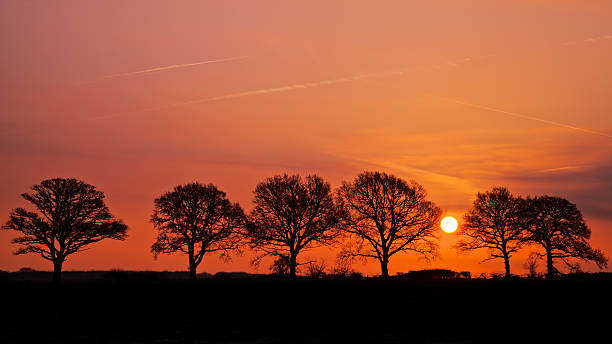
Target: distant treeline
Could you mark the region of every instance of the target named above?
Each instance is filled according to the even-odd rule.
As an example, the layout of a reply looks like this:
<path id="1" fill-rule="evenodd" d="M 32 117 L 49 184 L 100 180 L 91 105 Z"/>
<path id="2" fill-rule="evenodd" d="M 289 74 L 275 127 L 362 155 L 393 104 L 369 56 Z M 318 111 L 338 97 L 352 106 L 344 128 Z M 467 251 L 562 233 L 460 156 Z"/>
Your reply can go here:
<path id="1" fill-rule="evenodd" d="M 191 183 L 177 186 L 154 200 L 154 210 L 150 220 L 158 237 L 150 248 L 154 256 L 182 252 L 188 257 L 189 279 L 197 278 L 196 269 L 206 255 L 216 253 L 227 260 L 234 253 L 249 249 L 258 252 L 252 264 L 259 264 L 264 257 L 273 257 L 272 272 L 295 277 L 300 269 L 311 276 L 356 274 L 349 268 L 354 259 L 379 261 L 382 278 L 389 277 L 388 264 L 391 257 L 398 253 L 415 253 L 431 261 L 438 253 L 438 232 L 442 209 L 426 198 L 427 194 L 422 185 L 382 172 L 363 172 L 350 182 L 345 182 L 335 191 L 328 182 L 316 175 L 276 175 L 258 183 L 253 192 L 253 210 L 247 215 L 238 203 L 232 203 L 222 191 L 212 184 Z M 455 247 L 464 252 L 486 248 L 490 259 L 502 259 L 505 267 L 505 277 L 511 277 L 509 259 L 519 250 L 529 246 L 535 248 L 526 265 L 532 276 L 537 275 L 536 266 L 539 259 L 545 259 L 549 279 L 559 274 L 554 262 L 561 261 L 573 271 L 580 271 L 576 259 L 595 263 L 601 268 L 606 267 L 608 260 L 601 251 L 593 248 L 588 243 L 591 233 L 576 205 L 563 198 L 543 195 L 527 198 L 512 195 L 506 188 L 498 187 L 478 194 L 471 207 L 465 214 L 458 233 L 462 238 Z M 35 207 L 35 211 L 19 208 L 13 209 L 3 229 L 19 231 L 23 235 L 12 240 L 19 247 L 15 254 L 35 253 L 54 264 L 52 280 L 60 282 L 63 263 L 70 255 L 81 251 L 92 244 L 105 239 L 126 240 L 128 226 L 111 214 L 104 201 L 105 194 L 86 182 L 70 178 L 45 179 L 21 196 Z M 297 259 L 303 251 L 322 246 L 336 247 L 338 251 L 338 264 L 327 274 L 325 264 Z M 469 277 L 467 273 L 456 273 L 449 270 L 428 270 L 450 278 Z"/>

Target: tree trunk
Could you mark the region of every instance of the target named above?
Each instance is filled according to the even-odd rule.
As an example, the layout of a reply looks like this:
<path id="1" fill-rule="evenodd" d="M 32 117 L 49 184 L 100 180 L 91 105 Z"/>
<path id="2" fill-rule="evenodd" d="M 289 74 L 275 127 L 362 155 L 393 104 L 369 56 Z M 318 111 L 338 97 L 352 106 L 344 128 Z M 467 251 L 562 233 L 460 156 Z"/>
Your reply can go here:
<path id="1" fill-rule="evenodd" d="M 550 279 L 554 277 L 555 273 L 555 269 L 553 264 L 552 251 L 552 250 L 547 248 L 546 250 L 547 264 L 547 279 Z"/>
<path id="2" fill-rule="evenodd" d="M 382 278 L 386 278 L 389 277 L 388 266 L 388 262 L 389 260 L 387 256 L 383 256 L 381 260 L 380 259 L 381 271 L 381 276 Z"/>
<path id="3" fill-rule="evenodd" d="M 196 272 L 197 266 L 195 262 L 194 254 L 194 250 L 192 246 L 188 246 L 189 264 L 189 279 L 192 281 L 196 280 Z"/>
<path id="4" fill-rule="evenodd" d="M 296 276 L 297 258 L 297 254 L 292 252 L 290 253 L 289 266 L 289 274 L 290 278 L 295 278 Z"/>
<path id="5" fill-rule="evenodd" d="M 504 254 L 505 273 L 505 278 L 507 279 L 511 278 L 510 266 L 508 254 Z"/>
<path id="6" fill-rule="evenodd" d="M 189 279 L 192 280 L 196 280 L 196 275 L 197 275 L 196 271 L 196 267 L 195 264 L 191 263 L 189 267 Z"/>
<path id="7" fill-rule="evenodd" d="M 53 262 L 54 269 L 53 272 L 53 282 L 55 283 L 59 283 L 61 280 L 61 274 L 63 261 L 62 259 L 58 259 L 56 258 Z"/>

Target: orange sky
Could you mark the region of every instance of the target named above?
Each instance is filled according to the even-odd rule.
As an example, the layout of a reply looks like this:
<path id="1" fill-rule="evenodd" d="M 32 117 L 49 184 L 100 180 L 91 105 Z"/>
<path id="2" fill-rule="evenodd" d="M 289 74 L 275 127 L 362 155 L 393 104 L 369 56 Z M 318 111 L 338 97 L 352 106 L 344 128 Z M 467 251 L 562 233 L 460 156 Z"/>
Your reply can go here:
<path id="1" fill-rule="evenodd" d="M 128 242 L 106 241 L 68 260 L 65 269 L 93 269 L 184 270 L 187 259 L 179 254 L 154 260 L 149 250 L 155 234 L 149 220 L 155 198 L 178 184 L 194 181 L 213 182 L 248 210 L 255 183 L 275 173 L 318 173 L 336 186 L 364 170 L 383 170 L 425 185 L 433 201 L 460 218 L 476 192 L 503 185 L 520 195 L 550 194 L 566 197 L 580 207 L 593 231 L 592 245 L 612 253 L 612 1 L 481 0 L 391 1 L 10 1 L 0 2 L 0 99 L 3 107 L 0 117 L 0 220 L 5 223 L 11 208 L 26 205 L 18 195 L 45 178 L 60 176 L 82 178 L 106 193 L 111 212 L 131 226 Z M 392 257 L 390 273 L 436 267 L 481 273 L 503 270 L 501 260 L 478 264 L 484 254 L 458 255 L 451 247 L 457 236 L 441 235 L 441 257 L 429 265 L 412 255 Z M 50 263 L 35 256 L 12 256 L 14 232 L 0 232 L 0 270 L 15 270 L 25 266 L 50 270 Z M 203 262 L 198 271 L 253 271 L 248 253 L 226 265 L 213 256 Z M 512 261 L 513 272 L 522 274 L 527 249 Z M 326 257 L 333 266 L 333 252 L 322 250 L 303 257 Z M 377 264 L 354 266 L 367 274 L 378 274 Z"/>

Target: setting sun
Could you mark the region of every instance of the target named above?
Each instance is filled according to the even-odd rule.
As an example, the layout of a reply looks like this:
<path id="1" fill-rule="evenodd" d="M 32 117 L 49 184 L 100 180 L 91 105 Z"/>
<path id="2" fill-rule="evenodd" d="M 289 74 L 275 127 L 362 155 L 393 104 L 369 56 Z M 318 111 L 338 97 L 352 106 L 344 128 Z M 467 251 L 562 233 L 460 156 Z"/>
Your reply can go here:
<path id="1" fill-rule="evenodd" d="M 450 216 L 443 218 L 441 222 L 441 226 L 442 230 L 446 233 L 451 233 L 455 232 L 458 226 L 458 222 L 457 221 L 454 217 Z"/>

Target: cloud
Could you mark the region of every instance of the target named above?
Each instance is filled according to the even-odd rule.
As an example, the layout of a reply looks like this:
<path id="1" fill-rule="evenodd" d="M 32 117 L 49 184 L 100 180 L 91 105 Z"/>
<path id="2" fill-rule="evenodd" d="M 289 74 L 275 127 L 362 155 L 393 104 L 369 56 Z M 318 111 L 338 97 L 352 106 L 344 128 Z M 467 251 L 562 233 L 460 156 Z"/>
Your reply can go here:
<path id="1" fill-rule="evenodd" d="M 568 46 L 580 44 L 578 43 L 595 43 L 600 41 L 612 39 L 612 35 L 603 35 L 599 36 L 591 37 L 583 39 L 580 41 L 574 41 L 576 40 L 568 41 L 561 44 L 567 46 Z"/>
<path id="2" fill-rule="evenodd" d="M 605 36 L 600 36 L 588 38 L 583 40 L 585 42 L 590 43 L 594 43 L 603 40 L 612 39 L 612 35 L 603 35 Z"/>
<path id="3" fill-rule="evenodd" d="M 556 196 L 566 197 L 570 201 L 574 203 L 588 216 L 600 219 L 612 220 L 612 155 L 610 157 L 597 163 L 581 166 L 565 166 L 536 171 L 532 173 L 528 173 L 511 175 L 506 176 L 507 180 L 518 182 L 539 192 Z"/>

